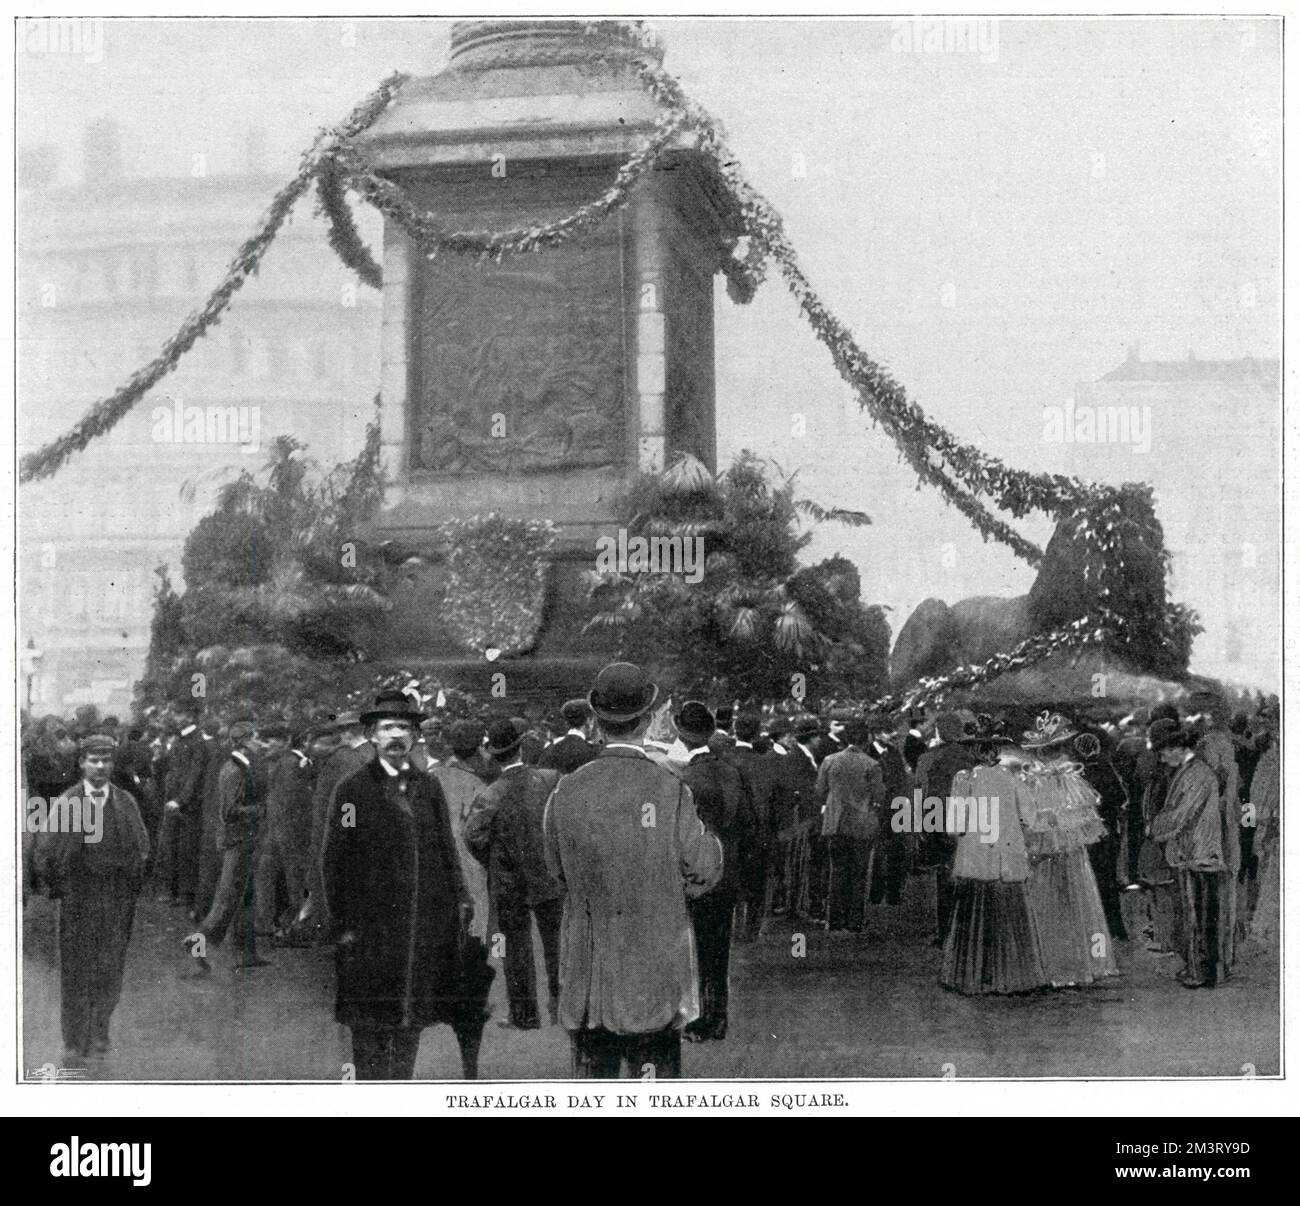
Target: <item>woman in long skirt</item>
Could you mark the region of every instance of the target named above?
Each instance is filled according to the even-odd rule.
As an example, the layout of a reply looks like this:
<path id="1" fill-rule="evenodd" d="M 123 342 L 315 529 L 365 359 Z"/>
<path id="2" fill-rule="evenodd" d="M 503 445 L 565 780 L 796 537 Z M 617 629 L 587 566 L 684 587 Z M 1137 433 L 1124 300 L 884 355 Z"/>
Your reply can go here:
<path id="1" fill-rule="evenodd" d="M 1021 807 L 1025 792 L 1016 779 L 999 765 L 1001 747 L 1008 739 L 996 733 L 988 716 L 980 716 L 968 737 L 979 763 L 974 769 L 957 772 L 945 808 L 945 830 L 959 836 L 953 867 L 954 907 L 943 951 L 940 984 L 964 994 L 1008 994 L 1032 991 L 1049 985 L 1026 889 L 1029 868 L 1023 839 Z"/>
<path id="2" fill-rule="evenodd" d="M 1110 933 L 1087 848 L 1106 834 L 1098 813 L 1096 792 L 1083 777 L 1081 764 L 1070 759 L 1065 751 L 1077 732 L 1061 715 L 1041 714 L 1035 729 L 1024 734 L 1021 745 L 1035 757 L 1021 772 L 1021 781 L 1029 797 L 1029 823 L 1024 836 L 1029 857 L 1028 898 L 1039 933 L 1046 970 L 1053 987 L 1083 986 L 1117 974 Z"/>

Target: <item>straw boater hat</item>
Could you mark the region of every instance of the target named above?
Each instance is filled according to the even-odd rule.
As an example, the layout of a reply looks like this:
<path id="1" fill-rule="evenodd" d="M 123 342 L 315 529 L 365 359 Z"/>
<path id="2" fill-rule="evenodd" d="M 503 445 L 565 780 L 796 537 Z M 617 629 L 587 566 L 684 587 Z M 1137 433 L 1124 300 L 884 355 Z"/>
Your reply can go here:
<path id="1" fill-rule="evenodd" d="M 1045 711 L 1038 716 L 1033 729 L 1024 731 L 1019 744 L 1026 749 L 1044 748 L 1070 741 L 1078 734 L 1068 719 L 1058 713 L 1050 713 Z"/>
<path id="2" fill-rule="evenodd" d="M 643 715 L 652 708 L 658 697 L 658 687 L 650 681 L 641 668 L 633 663 L 617 662 L 606 665 L 598 674 L 588 698 L 589 705 L 599 719 L 613 723 L 627 723 Z"/>

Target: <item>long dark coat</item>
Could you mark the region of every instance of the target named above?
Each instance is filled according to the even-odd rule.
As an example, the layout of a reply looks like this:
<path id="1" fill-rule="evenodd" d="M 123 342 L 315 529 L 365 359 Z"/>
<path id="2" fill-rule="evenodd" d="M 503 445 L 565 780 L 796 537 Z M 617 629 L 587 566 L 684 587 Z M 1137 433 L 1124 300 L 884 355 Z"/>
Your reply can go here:
<path id="1" fill-rule="evenodd" d="M 412 769 L 407 778 L 406 810 L 389 794 L 386 771 L 377 758 L 337 783 L 324 833 L 323 876 L 326 903 L 344 938 L 337 950 L 336 1021 L 349 1026 L 421 1027 L 456 1020 L 466 996 L 461 979 L 460 906 L 468 901 L 442 791 L 436 779 Z"/>

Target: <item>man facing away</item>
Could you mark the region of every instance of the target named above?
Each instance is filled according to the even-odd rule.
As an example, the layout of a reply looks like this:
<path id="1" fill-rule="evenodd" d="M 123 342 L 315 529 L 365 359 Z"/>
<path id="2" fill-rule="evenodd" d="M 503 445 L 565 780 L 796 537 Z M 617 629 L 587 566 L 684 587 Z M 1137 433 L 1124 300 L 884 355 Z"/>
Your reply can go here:
<path id="1" fill-rule="evenodd" d="M 735 719 L 735 742 L 723 756 L 739 769 L 747 782 L 754 807 L 754 830 L 749 836 L 749 847 L 742 856 L 740 893 L 745 904 L 745 916 L 741 939 L 750 942 L 758 937 L 769 905 L 771 860 L 782 816 L 789 811 L 785 777 L 775 751 L 760 752 L 756 745 L 761 735 L 761 718 L 755 713 L 743 713 Z"/>
<path id="2" fill-rule="evenodd" d="M 881 810 L 887 799 L 881 764 L 868 753 L 871 732 L 866 720 L 850 720 L 845 734 L 850 744 L 840 752 L 829 755 L 818 768 L 817 796 L 825 801 L 822 819 L 822 835 L 829 849 L 830 876 L 827 930 L 858 932 L 862 931 L 872 845 L 881 830 Z"/>
<path id="3" fill-rule="evenodd" d="M 562 890 L 547 868 L 543 846 L 542 822 L 546 803 L 560 776 L 558 771 L 526 766 L 521 758 L 527 723 L 521 720 L 498 720 L 489 727 L 487 751 L 502 767 L 498 779 L 478 792 L 465 825 L 465 843 L 487 870 L 489 886 L 504 944 L 504 967 L 510 1016 L 501 1026 L 526 1030 L 540 1028 L 531 923 L 535 919 L 542 944 L 548 983 L 548 1018 L 553 1026 L 558 1020 L 559 976 L 559 941 L 562 912 Z"/>
<path id="4" fill-rule="evenodd" d="M 107 736 L 93 735 L 81 740 L 79 754 L 81 779 L 58 797 L 47 825 L 35 835 L 32 856 L 36 882 L 52 899 L 59 900 L 59 932 L 62 1030 L 67 1062 L 109 1051 L 109 1023 L 120 996 L 127 949 L 149 849 L 147 833 L 132 794 L 110 783 L 116 744 Z"/>
<path id="5" fill-rule="evenodd" d="M 652 761 L 641 748 L 658 690 L 637 665 L 615 662 L 600 670 L 588 699 L 606 743 L 600 756 L 560 780 L 546 807 L 544 826 L 546 860 L 553 876 L 566 890 L 562 924 L 559 1021 L 570 1032 L 575 1078 L 614 1079 L 626 1064 L 632 1075 L 674 1079 L 681 1074 L 681 1029 L 699 1016 L 696 959 L 687 902 L 717 884 L 722 872 L 722 846 L 700 821 L 690 789 L 667 768 Z"/>
<path id="6" fill-rule="evenodd" d="M 935 722 L 939 743 L 920 756 L 916 769 L 916 782 L 923 800 L 931 798 L 946 800 L 950 793 L 954 776 L 960 771 L 974 769 L 976 760 L 969 747 L 964 743 L 965 725 L 959 714 L 940 713 Z M 936 927 L 932 945 L 940 948 L 944 945 L 949 928 L 954 900 L 952 869 L 957 847 L 957 838 L 943 831 L 924 835 L 925 861 L 934 868 L 936 891 Z"/>
<path id="7" fill-rule="evenodd" d="M 1234 949 L 1234 899 L 1240 854 L 1236 803 L 1221 792 L 1219 777 L 1201 751 L 1190 748 L 1194 737 L 1181 726 L 1153 734 L 1152 747 L 1173 773 L 1163 807 L 1151 824 L 1151 838 L 1164 846 L 1165 860 L 1178 876 L 1182 922 L 1181 933 L 1185 966 L 1177 977 L 1186 988 L 1211 988 L 1231 974 Z"/>
<path id="8" fill-rule="evenodd" d="M 687 902 L 697 949 L 701 1010 L 700 1018 L 685 1027 L 685 1038 L 694 1042 L 725 1039 L 728 1022 L 728 981 L 733 916 L 744 874 L 741 853 L 751 846 L 756 825 L 753 801 L 746 779 L 734 765 L 720 757 L 714 748 L 715 718 L 703 701 L 687 700 L 673 721 L 688 751 L 687 761 L 678 773 L 691 790 L 697 812 L 706 829 L 720 840 L 723 850 L 722 876 L 714 887 Z"/>
<path id="9" fill-rule="evenodd" d="M 556 770 L 563 774 L 568 774 L 595 758 L 599 753 L 599 747 L 590 740 L 591 712 L 585 699 L 570 699 L 561 707 L 561 715 L 568 728 L 563 736 L 546 746 L 541 755 L 539 767 Z"/>

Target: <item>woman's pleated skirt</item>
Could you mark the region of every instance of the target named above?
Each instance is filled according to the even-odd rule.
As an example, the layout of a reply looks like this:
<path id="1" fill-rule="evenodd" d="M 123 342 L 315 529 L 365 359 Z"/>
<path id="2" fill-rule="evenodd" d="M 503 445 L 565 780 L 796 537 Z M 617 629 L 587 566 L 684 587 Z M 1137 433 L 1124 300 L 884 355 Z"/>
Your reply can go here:
<path id="1" fill-rule="evenodd" d="M 1029 905 L 1025 883 L 955 879 L 955 897 L 952 918 L 944 947 L 940 983 L 945 987 L 969 995 L 1027 992 L 1050 984 L 1042 959 L 1040 945 Z"/>

